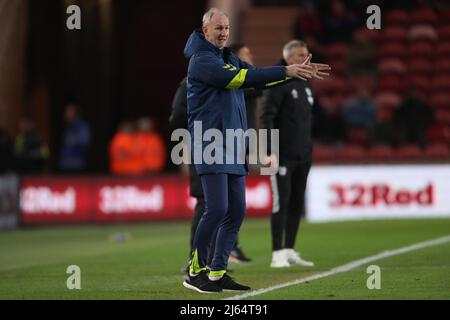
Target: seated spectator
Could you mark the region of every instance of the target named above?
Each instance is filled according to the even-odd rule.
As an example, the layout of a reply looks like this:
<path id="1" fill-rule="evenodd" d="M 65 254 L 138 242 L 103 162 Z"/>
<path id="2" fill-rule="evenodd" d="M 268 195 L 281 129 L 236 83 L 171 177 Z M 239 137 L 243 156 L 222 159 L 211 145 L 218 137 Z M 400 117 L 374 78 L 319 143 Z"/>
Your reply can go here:
<path id="1" fill-rule="evenodd" d="M 317 103 L 314 107 L 313 136 L 317 142 L 325 144 L 335 144 L 343 141 L 344 137 L 345 129 L 343 121 L 338 106 L 329 101 L 323 104 Z"/>
<path id="2" fill-rule="evenodd" d="M 76 173 L 83 172 L 86 168 L 86 155 L 91 141 L 91 137 L 89 125 L 85 121 L 80 118 L 78 105 L 70 104 L 65 109 L 64 119 L 66 123 L 66 125 L 64 132 L 62 148 L 60 152 L 59 167 L 60 171 L 68 173 L 71 172 Z"/>
<path id="3" fill-rule="evenodd" d="M 15 140 L 14 149 L 14 157 L 15 167 L 19 173 L 29 174 L 42 173 L 46 168 L 49 152 L 47 145 L 42 140 L 35 126 L 34 122 L 30 119 L 25 117 L 19 120 L 19 133 Z"/>
<path id="4" fill-rule="evenodd" d="M 391 109 L 387 108 L 378 108 L 376 114 L 376 122 L 373 128 L 372 133 L 372 144 L 390 145 L 394 145 L 396 141 L 396 136 L 395 127 L 393 119 L 393 113 Z"/>
<path id="5" fill-rule="evenodd" d="M 375 48 L 371 42 L 364 33 L 360 31 L 356 31 L 353 35 L 353 42 L 350 46 L 347 55 L 347 64 L 350 77 L 351 76 L 362 76 L 360 75 L 374 76 L 376 75 L 377 67 L 377 57 Z"/>
<path id="6" fill-rule="evenodd" d="M 110 158 L 110 167 L 112 173 L 120 175 L 137 175 L 143 172 L 141 156 L 140 151 L 137 147 L 134 134 L 135 129 L 133 123 L 129 121 L 125 121 L 120 124 L 118 132 L 114 136 L 110 144 L 109 150 Z"/>
<path id="7" fill-rule="evenodd" d="M 137 125 L 138 129 L 135 135 L 135 141 L 136 147 L 139 151 L 142 163 L 142 173 L 152 173 L 161 172 L 164 168 L 166 161 L 166 150 L 163 138 L 154 130 L 154 124 L 152 118 L 144 117 L 139 120 Z"/>
<path id="8" fill-rule="evenodd" d="M 13 154 L 12 141 L 7 131 L 4 129 L 0 127 L 0 174 L 4 173 L 8 171 L 12 168 L 12 158 Z"/>
<path id="9" fill-rule="evenodd" d="M 299 10 L 299 15 L 296 19 L 294 27 L 294 34 L 297 39 L 304 39 L 305 36 L 310 35 L 315 37 L 321 35 L 322 31 L 322 27 L 319 15 L 318 14 L 317 9 L 313 1 L 308 1 L 303 3 Z"/>
<path id="10" fill-rule="evenodd" d="M 417 144 L 423 148 L 427 145 L 427 139 L 426 134 L 427 130 L 433 123 L 433 111 L 425 101 L 420 98 L 417 87 L 411 85 L 409 92 L 396 112 L 395 117 L 395 121 L 399 136 L 399 144 Z"/>
<path id="11" fill-rule="evenodd" d="M 342 116 L 347 127 L 355 127 L 368 129 L 372 129 L 375 123 L 376 108 L 376 104 L 372 98 L 368 88 L 364 86 L 361 86 L 358 93 L 356 97 L 352 98 L 345 103 L 342 110 Z"/>
<path id="12" fill-rule="evenodd" d="M 327 43 L 336 42 L 349 42 L 351 39 L 351 34 L 356 25 L 356 21 L 354 14 L 348 9 L 343 1 L 339 0 L 332 0 L 329 9 L 330 13 L 322 15 L 323 21 L 324 30 L 322 34 L 323 41 Z"/>

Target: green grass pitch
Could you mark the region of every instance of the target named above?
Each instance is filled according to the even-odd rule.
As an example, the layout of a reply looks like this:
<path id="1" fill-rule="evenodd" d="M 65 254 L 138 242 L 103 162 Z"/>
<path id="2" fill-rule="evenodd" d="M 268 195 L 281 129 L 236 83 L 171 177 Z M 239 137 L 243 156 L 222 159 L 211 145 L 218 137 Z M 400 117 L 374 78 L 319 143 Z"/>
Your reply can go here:
<path id="1" fill-rule="evenodd" d="M 184 275 L 179 271 L 187 263 L 189 230 L 189 222 L 171 223 L 153 223 L 98 226 L 65 226 L 30 228 L 0 232 L 0 299 L 220 299 L 236 295 L 232 293 L 226 293 L 203 295 L 182 287 Z M 302 223 L 296 248 L 304 258 L 315 262 L 315 268 L 292 267 L 285 269 L 273 269 L 269 267 L 271 256 L 269 223 L 268 219 L 247 219 L 241 229 L 240 241 L 245 251 L 254 261 L 249 264 L 229 264 L 233 270 L 232 277 L 257 289 L 269 287 L 331 269 L 344 264 L 385 251 L 444 236 L 450 235 L 450 219 L 361 221 L 316 224 Z M 450 299 L 450 242 L 372 262 L 381 268 L 381 290 L 370 290 L 365 286 L 369 276 L 366 272 L 367 265 L 343 273 L 269 292 L 252 298 L 260 300 L 269 299 Z M 78 265 L 81 269 L 81 290 L 69 290 L 66 286 L 67 275 L 66 270 L 69 265 Z M 118 232 L 127 232 L 130 236 L 126 242 L 111 241 L 110 236 Z"/>

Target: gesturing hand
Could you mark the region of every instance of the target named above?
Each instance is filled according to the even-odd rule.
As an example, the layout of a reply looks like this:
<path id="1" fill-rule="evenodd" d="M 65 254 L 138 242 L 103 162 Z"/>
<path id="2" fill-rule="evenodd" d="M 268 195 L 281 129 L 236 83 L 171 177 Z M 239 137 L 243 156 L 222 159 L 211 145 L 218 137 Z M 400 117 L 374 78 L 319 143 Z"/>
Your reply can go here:
<path id="1" fill-rule="evenodd" d="M 310 79 L 313 77 L 313 67 L 309 65 L 301 64 L 293 64 L 286 67 L 286 72 L 287 76 L 291 77 L 298 78 L 305 80 Z"/>
<path id="2" fill-rule="evenodd" d="M 312 77 L 321 80 L 330 75 L 327 71 L 331 71 L 331 67 L 327 64 L 311 63 L 312 55 L 313 54 L 309 54 L 308 57 L 303 63 L 304 64 L 312 67 Z"/>

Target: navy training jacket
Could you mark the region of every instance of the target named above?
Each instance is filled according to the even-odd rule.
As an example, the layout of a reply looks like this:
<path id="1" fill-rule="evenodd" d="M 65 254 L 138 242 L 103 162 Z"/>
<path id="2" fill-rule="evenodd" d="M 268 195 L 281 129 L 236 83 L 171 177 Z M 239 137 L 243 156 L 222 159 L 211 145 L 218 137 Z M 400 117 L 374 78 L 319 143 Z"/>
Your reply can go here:
<path id="1" fill-rule="evenodd" d="M 199 141 L 198 137 L 194 140 L 194 121 L 201 121 L 203 135 L 207 129 L 217 129 L 223 134 L 222 148 L 223 162 L 208 164 L 202 159 L 201 164 L 194 164 L 199 175 L 223 173 L 241 175 L 246 175 L 248 171 L 246 164 L 237 164 L 238 151 L 235 142 L 233 152 L 234 160 L 233 164 L 226 164 L 227 147 L 230 154 L 230 146 L 226 146 L 226 129 L 238 129 L 247 130 L 246 108 L 244 98 L 244 88 L 268 88 L 288 80 L 284 66 L 278 66 L 262 68 L 257 68 L 242 61 L 227 48 L 219 49 L 205 39 L 203 32 L 196 29 L 190 36 L 185 46 L 184 53 L 189 60 L 187 79 L 188 126 L 191 136 L 191 148 L 193 156 L 195 150 L 201 150 L 202 154 L 206 147 L 211 144 L 211 141 L 203 141 L 205 137 Z M 242 142 L 245 146 L 247 148 L 246 142 Z M 192 157 L 193 163 L 196 158 Z"/>

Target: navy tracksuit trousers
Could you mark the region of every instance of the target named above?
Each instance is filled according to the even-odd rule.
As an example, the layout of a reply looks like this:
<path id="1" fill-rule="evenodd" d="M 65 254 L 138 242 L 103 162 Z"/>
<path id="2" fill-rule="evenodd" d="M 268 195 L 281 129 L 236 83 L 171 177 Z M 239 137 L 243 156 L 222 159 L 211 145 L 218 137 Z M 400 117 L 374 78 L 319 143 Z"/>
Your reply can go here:
<path id="1" fill-rule="evenodd" d="M 211 242 L 216 231 L 217 233 L 214 256 L 210 267 L 212 271 L 226 270 L 230 253 L 234 246 L 240 228 L 244 218 L 246 209 L 245 192 L 245 175 L 221 174 L 206 174 L 200 176 L 204 193 L 205 201 L 205 212 L 198 225 L 194 238 L 193 251 L 197 250 L 198 260 L 199 265 L 202 269 L 206 266 Z"/>

